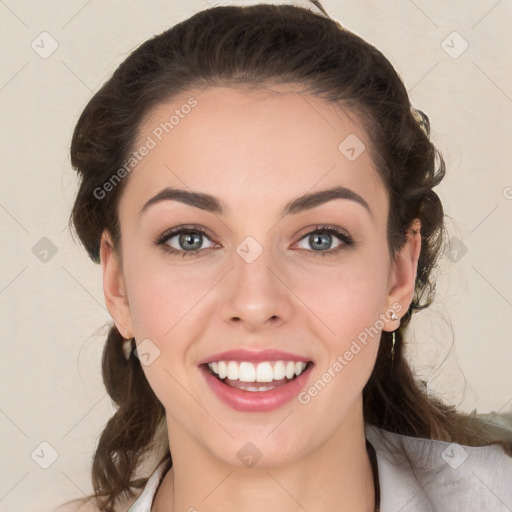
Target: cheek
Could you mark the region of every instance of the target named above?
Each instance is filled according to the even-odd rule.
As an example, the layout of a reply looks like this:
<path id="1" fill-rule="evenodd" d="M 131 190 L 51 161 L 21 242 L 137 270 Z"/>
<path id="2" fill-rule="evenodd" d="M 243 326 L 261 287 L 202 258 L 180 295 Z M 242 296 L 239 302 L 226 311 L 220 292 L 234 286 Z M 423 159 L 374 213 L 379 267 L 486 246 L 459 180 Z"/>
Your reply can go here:
<path id="1" fill-rule="evenodd" d="M 322 335 L 340 348 L 366 328 L 374 326 L 383 310 L 388 292 L 387 285 L 389 273 L 388 261 L 380 256 L 375 256 L 380 252 L 367 250 L 355 252 L 340 260 L 339 264 L 331 266 L 311 264 L 300 273 L 293 276 L 294 281 L 291 287 L 310 312 L 322 329 Z M 380 330 L 382 326 L 380 321 L 377 326 Z"/>
<path id="2" fill-rule="evenodd" d="M 143 370 L 153 391 L 168 410 L 172 410 L 179 403 L 182 410 L 193 407 L 189 393 L 197 395 L 196 382 L 190 379 L 191 348 L 197 340 L 201 338 L 201 330 L 207 318 L 214 314 L 207 294 L 217 280 L 210 278 L 203 272 L 198 272 L 192 265 L 172 266 L 164 263 L 132 258 L 127 264 L 127 285 L 135 337 L 139 346 L 146 348 L 150 355 L 151 363 L 143 366 Z M 184 385 L 189 392 L 184 392 Z"/>
<path id="3" fill-rule="evenodd" d="M 316 416 L 330 419 L 328 423 L 333 430 L 343 420 L 350 406 L 360 395 L 369 378 L 374 367 L 378 351 L 383 323 L 381 317 L 387 294 L 388 261 L 361 253 L 350 264 L 342 265 L 335 270 L 317 269 L 304 277 L 297 293 L 314 313 L 310 317 L 319 328 L 315 331 L 325 348 L 325 355 L 317 364 L 315 378 L 299 397 L 299 402 Z"/>
<path id="4" fill-rule="evenodd" d="M 134 258 L 128 263 L 127 273 L 128 277 L 127 284 L 131 313 L 136 337 L 149 337 L 158 340 L 164 340 L 172 337 L 175 331 L 179 330 L 180 324 L 190 323 L 190 319 L 195 317 L 198 313 L 198 305 L 207 290 L 211 287 L 209 278 L 205 273 L 190 265 L 167 265 L 147 259 L 140 261 Z"/>

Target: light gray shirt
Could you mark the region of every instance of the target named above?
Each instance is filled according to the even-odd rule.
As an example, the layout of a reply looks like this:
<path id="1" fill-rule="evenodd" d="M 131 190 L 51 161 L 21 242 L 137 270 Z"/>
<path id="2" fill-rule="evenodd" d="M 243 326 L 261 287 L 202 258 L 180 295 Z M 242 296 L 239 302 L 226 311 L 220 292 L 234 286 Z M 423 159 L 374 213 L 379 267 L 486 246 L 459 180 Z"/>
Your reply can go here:
<path id="1" fill-rule="evenodd" d="M 458 444 L 400 435 L 387 432 L 374 426 L 366 425 L 366 437 L 375 450 L 379 476 L 380 498 L 380 512 L 512 512 L 512 458 L 505 453 L 500 446 L 471 447 Z M 151 475 L 138 499 L 134 502 L 127 512 L 151 512 L 151 507 L 158 488 L 169 467 L 169 461 L 163 461 Z"/>

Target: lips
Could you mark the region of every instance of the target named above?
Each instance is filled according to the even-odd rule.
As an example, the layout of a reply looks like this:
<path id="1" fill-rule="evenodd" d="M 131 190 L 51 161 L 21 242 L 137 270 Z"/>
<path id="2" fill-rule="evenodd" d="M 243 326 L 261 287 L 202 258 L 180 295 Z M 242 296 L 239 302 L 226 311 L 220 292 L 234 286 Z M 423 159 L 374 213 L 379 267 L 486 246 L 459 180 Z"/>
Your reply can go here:
<path id="1" fill-rule="evenodd" d="M 230 381 L 226 378 L 222 380 L 211 371 L 207 364 L 201 364 L 199 368 L 210 389 L 219 400 L 233 409 L 240 412 L 269 412 L 280 408 L 294 399 L 304 389 L 311 374 L 314 364 L 310 361 L 303 372 L 298 376 L 291 379 L 285 378 L 278 381 L 273 380 L 269 382 L 250 382 Z"/>

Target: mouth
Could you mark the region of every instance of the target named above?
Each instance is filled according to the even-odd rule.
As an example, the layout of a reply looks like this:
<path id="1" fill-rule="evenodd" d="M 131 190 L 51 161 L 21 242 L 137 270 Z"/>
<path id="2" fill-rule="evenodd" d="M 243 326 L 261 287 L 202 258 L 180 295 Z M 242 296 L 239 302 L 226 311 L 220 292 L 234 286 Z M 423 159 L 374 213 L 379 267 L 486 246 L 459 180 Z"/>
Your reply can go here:
<path id="1" fill-rule="evenodd" d="M 224 384 L 233 388 L 251 392 L 265 392 L 284 385 L 294 380 L 313 365 L 312 361 L 305 362 L 299 361 L 265 361 L 255 364 L 251 362 L 225 361 L 217 361 L 202 365 L 208 370 L 211 375 Z"/>
<path id="2" fill-rule="evenodd" d="M 199 367 L 210 388 L 221 401 L 238 411 L 247 412 L 267 412 L 281 407 L 299 394 L 306 384 L 314 365 L 313 361 L 291 361 L 287 360 L 271 361 L 261 361 L 257 363 L 242 361 L 229 361 L 225 360 L 200 364 Z"/>

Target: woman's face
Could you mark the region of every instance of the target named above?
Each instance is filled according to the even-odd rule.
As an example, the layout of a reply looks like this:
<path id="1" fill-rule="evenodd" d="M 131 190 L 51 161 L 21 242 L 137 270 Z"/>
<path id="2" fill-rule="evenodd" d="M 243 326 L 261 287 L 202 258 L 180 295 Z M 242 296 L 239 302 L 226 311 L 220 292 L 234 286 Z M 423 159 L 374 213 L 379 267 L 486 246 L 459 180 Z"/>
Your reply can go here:
<path id="1" fill-rule="evenodd" d="M 136 145 L 140 162 L 129 176 L 119 204 L 122 268 L 115 262 L 105 236 L 101 247 L 106 302 L 122 334 L 136 337 L 144 373 L 166 411 L 171 447 L 177 438 L 187 445 L 229 463 L 241 465 L 240 451 L 250 441 L 261 454 L 260 465 L 280 464 L 306 455 L 332 439 L 342 424 L 362 425 L 361 394 L 375 363 L 381 329 L 394 330 L 399 322 L 389 320 L 391 311 L 406 311 L 411 297 L 415 271 L 414 256 L 391 262 L 387 242 L 388 198 L 368 150 L 371 141 L 357 120 L 318 99 L 284 86 L 272 91 L 249 92 L 239 88 L 211 87 L 159 105 L 145 121 Z M 230 365 L 231 387 L 210 374 L 207 363 L 220 360 L 250 363 Z M 191 199 L 155 198 L 165 189 L 204 194 L 214 198 L 191 204 Z M 309 362 L 299 379 L 286 380 L 274 367 L 278 359 L 284 362 L 284 372 L 295 370 L 297 361 Z M 233 390 L 233 386 L 272 387 L 278 379 L 282 385 L 266 391 Z M 271 366 L 273 382 L 247 384 L 257 373 L 263 381 Z M 309 200 L 297 198 L 337 188 L 337 193 Z M 170 228 L 191 228 L 189 234 L 168 234 Z M 217 356 L 223 352 L 239 349 L 247 351 Z M 261 353 L 271 350 L 288 354 Z"/>

